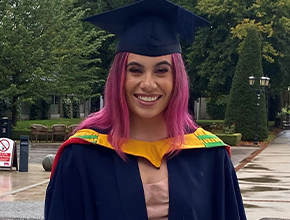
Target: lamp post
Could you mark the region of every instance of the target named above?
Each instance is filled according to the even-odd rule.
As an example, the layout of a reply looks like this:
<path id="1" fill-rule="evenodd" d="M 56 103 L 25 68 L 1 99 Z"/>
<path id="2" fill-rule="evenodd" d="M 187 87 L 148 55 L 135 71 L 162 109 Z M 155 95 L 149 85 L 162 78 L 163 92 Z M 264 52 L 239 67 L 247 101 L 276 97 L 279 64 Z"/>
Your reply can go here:
<path id="1" fill-rule="evenodd" d="M 258 123 L 259 107 L 260 103 L 261 93 L 265 91 L 265 88 L 269 86 L 269 84 L 270 78 L 266 76 L 262 76 L 260 79 L 260 85 L 259 89 L 254 90 L 257 95 L 256 119 L 255 134 L 254 140 L 254 144 L 257 145 L 258 143 L 258 138 L 259 140 L 258 133 Z M 250 86 L 253 86 L 255 83 L 255 78 L 254 76 L 250 76 L 249 78 L 249 82 Z"/>

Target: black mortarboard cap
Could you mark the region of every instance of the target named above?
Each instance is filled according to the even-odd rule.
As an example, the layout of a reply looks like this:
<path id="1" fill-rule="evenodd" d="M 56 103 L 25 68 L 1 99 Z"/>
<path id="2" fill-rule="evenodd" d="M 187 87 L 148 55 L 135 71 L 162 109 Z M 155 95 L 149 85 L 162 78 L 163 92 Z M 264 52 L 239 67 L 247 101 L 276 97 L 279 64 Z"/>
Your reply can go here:
<path id="1" fill-rule="evenodd" d="M 188 42 L 193 42 L 196 28 L 201 27 L 209 26 L 209 22 L 186 9 L 170 2 L 166 0 L 144 0 L 132 4 L 96 15 L 85 19 L 87 21 L 116 35 L 119 41 L 116 49 L 116 53 L 121 52 L 129 52 L 149 56 L 158 56 L 175 53 L 181 53 L 181 47 L 179 42 L 179 38 Z"/>

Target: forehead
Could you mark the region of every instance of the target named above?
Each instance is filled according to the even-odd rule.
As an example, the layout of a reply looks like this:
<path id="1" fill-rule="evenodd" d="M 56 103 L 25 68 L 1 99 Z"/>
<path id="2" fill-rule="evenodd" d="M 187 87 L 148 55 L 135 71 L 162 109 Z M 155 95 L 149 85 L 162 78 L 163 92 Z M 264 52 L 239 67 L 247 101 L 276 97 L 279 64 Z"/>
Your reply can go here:
<path id="1" fill-rule="evenodd" d="M 172 56 L 171 54 L 159 56 L 154 57 L 141 55 L 132 53 L 129 53 L 128 59 L 127 60 L 127 64 L 129 64 L 131 62 L 136 62 L 145 65 L 153 65 L 163 61 L 167 61 L 170 64 L 172 64 Z"/>

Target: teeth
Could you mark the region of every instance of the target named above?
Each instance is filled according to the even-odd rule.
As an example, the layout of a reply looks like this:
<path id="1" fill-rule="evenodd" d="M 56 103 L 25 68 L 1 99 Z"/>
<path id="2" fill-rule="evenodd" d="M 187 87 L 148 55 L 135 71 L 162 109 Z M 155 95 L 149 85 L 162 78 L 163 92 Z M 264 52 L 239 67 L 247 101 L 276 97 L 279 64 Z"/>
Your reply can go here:
<path id="1" fill-rule="evenodd" d="M 158 96 L 150 97 L 145 96 L 147 97 L 139 96 L 138 95 L 138 99 L 143 100 L 141 101 L 151 102 L 157 100 Z"/>

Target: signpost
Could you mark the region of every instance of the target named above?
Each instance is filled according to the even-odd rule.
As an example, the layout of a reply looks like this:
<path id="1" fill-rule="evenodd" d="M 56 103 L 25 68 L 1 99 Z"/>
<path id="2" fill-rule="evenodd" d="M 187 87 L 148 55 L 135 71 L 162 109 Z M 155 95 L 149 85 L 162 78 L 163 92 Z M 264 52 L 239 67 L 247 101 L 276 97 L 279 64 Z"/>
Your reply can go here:
<path id="1" fill-rule="evenodd" d="M 0 167 L 6 168 L 10 168 L 10 171 L 12 171 L 12 167 L 16 167 L 16 170 L 18 170 L 17 157 L 17 150 L 15 141 L 12 140 L 8 138 L 0 138 Z"/>

